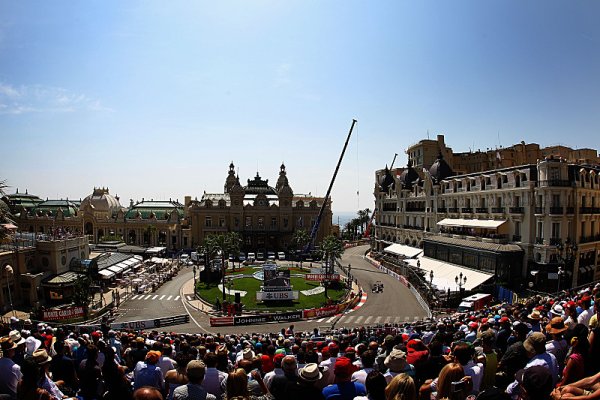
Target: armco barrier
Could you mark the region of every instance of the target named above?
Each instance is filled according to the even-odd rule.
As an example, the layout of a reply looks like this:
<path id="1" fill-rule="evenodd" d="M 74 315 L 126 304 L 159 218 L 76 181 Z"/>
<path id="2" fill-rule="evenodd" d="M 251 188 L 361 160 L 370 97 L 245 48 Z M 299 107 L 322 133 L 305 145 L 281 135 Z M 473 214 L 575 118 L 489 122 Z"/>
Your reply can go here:
<path id="1" fill-rule="evenodd" d="M 234 317 L 211 317 L 210 320 L 210 326 L 220 327 L 221 326 L 233 326 L 234 324 Z"/>

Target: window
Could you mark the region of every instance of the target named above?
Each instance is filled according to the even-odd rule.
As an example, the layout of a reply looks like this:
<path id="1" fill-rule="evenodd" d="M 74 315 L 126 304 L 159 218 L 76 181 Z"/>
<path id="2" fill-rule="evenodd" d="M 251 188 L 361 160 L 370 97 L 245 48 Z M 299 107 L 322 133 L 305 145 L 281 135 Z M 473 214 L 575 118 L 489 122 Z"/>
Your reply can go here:
<path id="1" fill-rule="evenodd" d="M 257 224 L 259 229 L 264 229 L 265 225 L 264 224 L 264 217 L 260 216 L 262 217 L 258 217 Z"/>
<path id="2" fill-rule="evenodd" d="M 560 178 L 560 172 L 559 168 L 549 168 L 548 175 L 551 181 L 552 180 L 559 180 Z"/>
<path id="3" fill-rule="evenodd" d="M 238 227 L 240 222 L 239 217 L 235 217 L 234 219 L 234 223 L 235 227 Z"/>
<path id="4" fill-rule="evenodd" d="M 555 207 L 560 207 L 560 195 L 556 194 L 553 194 L 552 197 L 552 206 Z"/>
<path id="5" fill-rule="evenodd" d="M 224 228 L 222 227 L 226 227 L 225 220 L 225 218 L 223 217 L 219 217 L 219 227 Z"/>
<path id="6" fill-rule="evenodd" d="M 277 226 L 277 219 L 276 217 L 272 217 L 271 220 L 271 228 L 275 229 Z"/>
<path id="7" fill-rule="evenodd" d="M 520 236 L 521 234 L 521 222 L 519 221 L 515 221 L 514 224 L 514 233 L 516 236 Z"/>
<path id="8" fill-rule="evenodd" d="M 556 239 L 560 238 L 560 223 L 553 222 L 552 225 L 552 236 L 550 236 L 554 239 Z"/>
<path id="9" fill-rule="evenodd" d="M 303 217 L 301 216 L 297 218 L 297 222 L 296 225 L 298 228 L 302 228 L 304 224 L 303 221 Z"/>
<path id="10" fill-rule="evenodd" d="M 252 218 L 251 216 L 247 216 L 245 219 L 245 227 L 247 228 L 251 228 L 252 226 Z"/>
<path id="11" fill-rule="evenodd" d="M 581 231 L 580 235 L 583 236 L 587 236 L 585 235 L 586 227 L 586 222 L 584 221 L 582 222 L 581 223 Z"/>
<path id="12" fill-rule="evenodd" d="M 537 226 L 536 237 L 538 238 L 542 238 L 544 237 L 543 232 L 543 222 L 539 221 L 538 223 L 537 221 Z"/>
<path id="13" fill-rule="evenodd" d="M 287 228 L 289 224 L 289 222 L 288 218 L 284 218 L 283 220 L 283 224 L 284 228 Z"/>
<path id="14" fill-rule="evenodd" d="M 211 216 L 206 216 L 205 219 L 205 227 L 211 227 L 212 225 L 212 220 Z"/>

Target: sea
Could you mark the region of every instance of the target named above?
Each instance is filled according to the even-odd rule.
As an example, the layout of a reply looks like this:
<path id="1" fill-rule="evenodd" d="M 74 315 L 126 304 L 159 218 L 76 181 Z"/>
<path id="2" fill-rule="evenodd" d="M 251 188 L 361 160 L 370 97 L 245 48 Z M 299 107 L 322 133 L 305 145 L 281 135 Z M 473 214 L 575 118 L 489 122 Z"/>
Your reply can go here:
<path id="1" fill-rule="evenodd" d="M 353 219 L 358 217 L 358 216 L 357 212 L 334 212 L 333 215 L 333 224 L 338 224 L 342 229 L 345 225 L 347 223 Z"/>

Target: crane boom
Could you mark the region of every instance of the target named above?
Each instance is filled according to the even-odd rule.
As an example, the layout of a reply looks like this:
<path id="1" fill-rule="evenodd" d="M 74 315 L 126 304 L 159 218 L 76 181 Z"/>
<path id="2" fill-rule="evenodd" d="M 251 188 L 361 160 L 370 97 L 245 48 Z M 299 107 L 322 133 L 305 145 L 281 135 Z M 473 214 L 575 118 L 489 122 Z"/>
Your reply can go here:
<path id="1" fill-rule="evenodd" d="M 334 183 L 347 147 L 354 127 L 357 121 L 356 119 L 353 119 L 345 142 L 343 148 L 327 191 L 323 202 L 320 209 L 317 219 L 314 224 L 312 228 L 310 236 L 310 240 L 302 253 L 307 254 L 314 246 L 314 242 L 316 238 L 324 211 L 328 202 L 332 188 Z"/>

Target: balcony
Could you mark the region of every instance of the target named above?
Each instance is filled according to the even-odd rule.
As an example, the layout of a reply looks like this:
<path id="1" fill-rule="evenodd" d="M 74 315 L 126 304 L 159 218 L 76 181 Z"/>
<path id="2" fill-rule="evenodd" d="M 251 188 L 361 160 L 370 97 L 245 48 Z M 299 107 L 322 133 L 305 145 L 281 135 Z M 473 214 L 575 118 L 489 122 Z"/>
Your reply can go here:
<path id="1" fill-rule="evenodd" d="M 515 242 L 521 242 L 522 238 L 521 235 L 513 235 L 512 239 L 514 243 Z"/>
<path id="2" fill-rule="evenodd" d="M 558 245 L 562 244 L 562 242 L 561 238 L 553 237 L 554 238 L 550 238 L 550 245 L 554 246 L 558 246 Z"/>
<path id="3" fill-rule="evenodd" d="M 580 214 L 592 214 L 593 207 L 580 207 Z"/>
<path id="4" fill-rule="evenodd" d="M 573 207 L 566 207 L 566 214 L 567 214 L 571 215 L 575 213 L 575 208 Z"/>
<path id="5" fill-rule="evenodd" d="M 600 208 L 598 207 L 592 207 L 592 213 L 595 214 L 600 214 Z"/>
<path id="6" fill-rule="evenodd" d="M 486 207 L 479 207 L 475 209 L 476 214 L 477 213 L 481 213 L 486 214 L 488 213 L 488 208 Z"/>
<path id="7" fill-rule="evenodd" d="M 446 207 L 438 207 L 437 210 L 438 213 L 446 213 L 447 211 Z"/>
<path id="8" fill-rule="evenodd" d="M 560 180 L 557 179 L 553 180 L 545 180 L 539 181 L 539 186 L 542 187 L 546 186 L 561 187 L 568 187 L 572 186 L 570 181 L 568 180 Z"/>
<path id="9" fill-rule="evenodd" d="M 588 243 L 593 242 L 600 241 L 600 235 L 595 235 L 591 236 L 581 236 L 579 239 L 579 243 Z"/>
<path id="10" fill-rule="evenodd" d="M 469 207 L 463 207 L 461 210 L 462 213 L 471 213 L 473 212 L 473 208 Z"/>
<path id="11" fill-rule="evenodd" d="M 509 210 L 510 213 L 513 214 L 524 214 L 524 207 L 510 207 Z"/>
<path id="12" fill-rule="evenodd" d="M 459 208 L 455 207 L 451 207 L 453 208 L 449 208 L 448 211 L 450 213 L 457 213 L 459 212 Z"/>
<path id="13" fill-rule="evenodd" d="M 425 212 L 425 208 L 423 207 L 407 207 L 405 211 L 408 212 Z"/>
<path id="14" fill-rule="evenodd" d="M 540 237 L 536 237 L 535 240 L 535 244 L 543 245 L 544 243 L 544 239 Z"/>
<path id="15" fill-rule="evenodd" d="M 544 207 L 535 207 L 535 214 L 543 214 L 544 212 Z"/>
<path id="16" fill-rule="evenodd" d="M 562 215 L 564 212 L 564 208 L 560 206 L 552 206 L 554 207 L 550 207 L 550 214 L 553 215 Z"/>
<path id="17" fill-rule="evenodd" d="M 504 207 L 492 207 L 491 212 L 493 213 L 497 213 L 501 214 L 505 212 L 505 211 Z"/>

